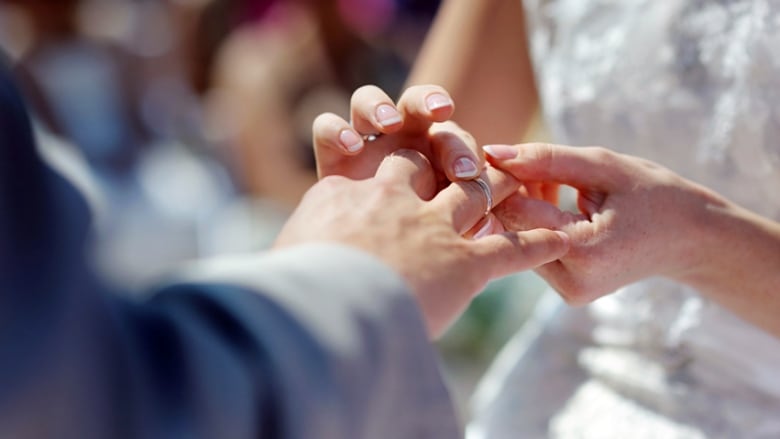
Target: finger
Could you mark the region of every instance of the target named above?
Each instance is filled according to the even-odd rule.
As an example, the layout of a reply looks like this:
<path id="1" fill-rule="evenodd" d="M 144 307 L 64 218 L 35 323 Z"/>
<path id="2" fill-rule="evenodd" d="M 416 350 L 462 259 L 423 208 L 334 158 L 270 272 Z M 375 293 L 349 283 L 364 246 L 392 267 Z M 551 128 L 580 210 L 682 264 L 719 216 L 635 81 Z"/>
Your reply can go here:
<path id="1" fill-rule="evenodd" d="M 559 203 L 559 191 L 560 185 L 556 183 L 542 183 L 541 187 L 541 191 L 542 199 L 552 204 L 557 206 Z"/>
<path id="2" fill-rule="evenodd" d="M 543 183 L 539 182 L 524 182 L 525 193 L 528 197 L 537 199 L 541 199 L 543 195 L 542 188 Z"/>
<path id="3" fill-rule="evenodd" d="M 625 167 L 620 162 L 619 155 L 604 148 L 596 147 L 574 147 L 541 143 L 531 143 L 519 145 L 487 145 L 483 147 L 489 162 L 498 168 L 503 169 L 522 181 L 554 182 L 567 184 L 578 188 L 601 189 L 606 190 L 627 185 L 630 178 Z"/>
<path id="4" fill-rule="evenodd" d="M 363 139 L 349 124 L 346 120 L 332 113 L 322 113 L 314 120 L 312 130 L 314 151 L 316 159 L 318 176 L 321 178 L 332 174 L 333 165 L 344 160 L 345 156 L 358 154 L 364 146 Z"/>
<path id="5" fill-rule="evenodd" d="M 566 211 L 562 211 L 556 206 L 545 201 L 527 197 L 517 191 L 499 204 L 493 211 L 502 224 L 509 230 L 517 231 L 544 228 L 556 230 L 574 222 L 585 219 L 584 215 L 579 215 Z"/>
<path id="6" fill-rule="evenodd" d="M 375 177 L 378 180 L 382 180 L 395 183 L 401 183 L 412 188 L 422 199 L 428 200 L 435 194 L 436 186 L 436 181 L 432 166 L 427 158 L 421 153 L 414 150 L 402 149 L 394 152 L 386 157 L 380 164 Z"/>
<path id="7" fill-rule="evenodd" d="M 463 234 L 463 238 L 474 239 L 479 239 L 486 236 L 506 231 L 502 223 L 493 213 L 488 213 L 483 219 L 478 221 L 470 230 Z"/>
<path id="8" fill-rule="evenodd" d="M 397 131 L 401 128 L 403 120 L 401 114 L 396 107 L 393 101 L 386 93 L 376 86 L 370 85 L 358 88 L 353 94 L 351 100 L 351 117 L 352 125 L 356 131 L 362 135 L 377 133 L 389 133 Z"/>
<path id="9" fill-rule="evenodd" d="M 563 232 L 544 229 L 537 229 L 529 231 L 513 232 L 507 232 L 492 235 L 473 241 L 472 245 L 477 258 L 486 269 L 490 271 L 491 278 L 504 276 L 537 267 L 563 257 L 568 251 L 570 245 L 568 236 Z"/>
<path id="10" fill-rule="evenodd" d="M 581 285 L 567 268 L 565 263 L 559 260 L 555 260 L 543 265 L 535 269 L 538 274 L 559 294 L 568 305 L 573 306 L 579 306 L 586 305 L 602 295 L 604 293 L 593 290 L 589 290 Z"/>
<path id="11" fill-rule="evenodd" d="M 461 128 L 455 122 L 448 121 L 441 123 L 436 123 L 429 129 L 435 168 L 445 173 L 449 181 L 466 180 L 476 178 L 485 166 L 484 155 L 472 135 Z"/>
<path id="12" fill-rule="evenodd" d="M 331 113 L 322 113 L 314 120 L 312 128 L 315 151 L 326 148 L 333 150 L 338 153 L 338 157 L 345 155 L 353 155 L 359 152 L 364 146 L 364 142 L 361 136 L 351 127 L 347 121 L 335 114 Z"/>
<path id="13" fill-rule="evenodd" d="M 398 107 L 402 115 L 404 131 L 410 134 L 425 133 L 434 122 L 442 122 L 448 120 L 454 112 L 454 104 L 449 94 L 442 87 L 434 85 L 419 85 L 408 88 L 402 95 L 398 102 Z"/>
<path id="14" fill-rule="evenodd" d="M 458 181 L 452 183 L 436 195 L 431 202 L 432 207 L 451 216 L 451 221 L 456 232 L 461 235 L 474 226 L 478 221 L 484 217 L 488 201 L 484 189 L 475 181 Z M 479 177 L 491 188 L 493 206 L 499 203 L 518 189 L 520 183 L 510 175 L 489 166 Z"/>

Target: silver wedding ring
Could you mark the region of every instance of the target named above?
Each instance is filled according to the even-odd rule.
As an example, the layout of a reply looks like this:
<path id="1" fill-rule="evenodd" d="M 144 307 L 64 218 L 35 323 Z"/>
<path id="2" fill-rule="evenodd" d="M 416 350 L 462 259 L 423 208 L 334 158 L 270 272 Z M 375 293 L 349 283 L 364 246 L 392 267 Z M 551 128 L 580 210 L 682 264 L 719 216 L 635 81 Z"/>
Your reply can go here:
<path id="1" fill-rule="evenodd" d="M 492 191 L 490 185 L 480 177 L 477 177 L 474 181 L 479 185 L 483 192 L 485 196 L 486 200 L 486 206 L 485 211 L 483 216 L 487 216 L 492 209 L 493 205 L 493 200 Z"/>

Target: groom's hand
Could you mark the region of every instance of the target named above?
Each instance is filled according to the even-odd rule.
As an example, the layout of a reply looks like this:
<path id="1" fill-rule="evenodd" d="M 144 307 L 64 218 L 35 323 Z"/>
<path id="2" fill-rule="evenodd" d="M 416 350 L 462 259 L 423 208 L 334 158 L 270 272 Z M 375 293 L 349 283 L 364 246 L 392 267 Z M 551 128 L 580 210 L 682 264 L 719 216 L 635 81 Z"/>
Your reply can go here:
<path id="1" fill-rule="evenodd" d="M 472 181 L 453 183 L 428 200 L 423 199 L 416 193 L 432 179 L 433 171 L 427 158 L 417 151 L 401 150 L 384 158 L 373 177 L 361 180 L 332 176 L 325 178 L 311 188 L 280 233 L 276 246 L 280 247 L 309 242 L 324 241 L 336 242 L 360 248 L 384 261 L 405 279 L 417 298 L 428 323 L 431 335 L 438 336 L 463 310 L 488 281 L 496 277 L 531 268 L 558 258 L 566 252 L 568 246 L 566 234 L 544 229 L 496 234 L 475 240 L 463 238 L 462 234 L 484 215 L 485 195 L 478 184 Z M 496 183 L 494 187 L 507 193 L 507 184 Z"/>

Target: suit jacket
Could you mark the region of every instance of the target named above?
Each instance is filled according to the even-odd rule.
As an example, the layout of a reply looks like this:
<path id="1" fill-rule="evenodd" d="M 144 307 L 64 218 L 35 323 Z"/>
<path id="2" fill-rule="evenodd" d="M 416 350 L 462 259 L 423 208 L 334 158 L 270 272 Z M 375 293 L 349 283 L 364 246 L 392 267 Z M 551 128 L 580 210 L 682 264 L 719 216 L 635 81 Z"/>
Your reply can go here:
<path id="1" fill-rule="evenodd" d="M 371 256 L 354 249 L 330 244 L 318 244 L 197 264 L 184 271 L 177 280 L 151 291 L 147 300 L 136 301 L 114 294 L 91 273 L 86 255 L 90 233 L 88 206 L 72 185 L 44 164 L 37 152 L 28 115 L 8 71 L 0 65 L 0 438 L 275 438 L 445 438 L 460 436 L 453 408 L 414 301 L 399 276 Z"/>

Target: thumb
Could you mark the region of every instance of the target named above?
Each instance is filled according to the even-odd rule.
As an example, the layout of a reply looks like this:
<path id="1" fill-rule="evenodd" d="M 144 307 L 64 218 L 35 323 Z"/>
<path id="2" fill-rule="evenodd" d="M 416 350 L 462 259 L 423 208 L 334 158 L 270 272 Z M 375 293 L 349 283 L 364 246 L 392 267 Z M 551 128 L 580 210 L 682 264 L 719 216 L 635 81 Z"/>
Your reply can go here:
<path id="1" fill-rule="evenodd" d="M 530 231 L 508 232 L 487 236 L 472 242 L 473 249 L 482 267 L 488 267 L 491 279 L 531 269 L 563 257 L 569 251 L 570 243 L 568 235 L 563 232 L 544 229 L 535 229 Z"/>

